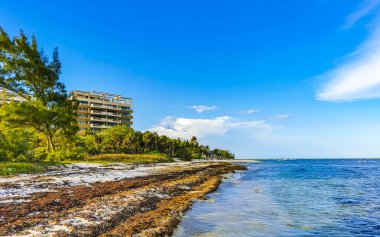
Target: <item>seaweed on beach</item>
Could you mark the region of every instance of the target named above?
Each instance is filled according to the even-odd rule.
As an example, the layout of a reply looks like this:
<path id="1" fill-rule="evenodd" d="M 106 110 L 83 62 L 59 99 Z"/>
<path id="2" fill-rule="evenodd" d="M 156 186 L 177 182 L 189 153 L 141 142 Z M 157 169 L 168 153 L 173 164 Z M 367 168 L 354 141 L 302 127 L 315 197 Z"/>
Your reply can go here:
<path id="1" fill-rule="evenodd" d="M 33 193 L 26 202 L 14 203 L 0 203 L 0 235 L 26 235 L 39 236 L 43 235 L 64 236 L 162 236 L 171 234 L 180 221 L 183 214 L 191 205 L 193 201 L 204 198 L 206 194 L 215 190 L 221 181 L 222 175 L 246 168 L 243 166 L 226 163 L 199 163 L 186 166 L 169 166 L 158 170 L 154 173 L 146 176 L 131 178 L 126 178 L 114 181 L 98 182 L 87 185 L 81 185 L 55 188 L 53 192 L 45 192 Z"/>

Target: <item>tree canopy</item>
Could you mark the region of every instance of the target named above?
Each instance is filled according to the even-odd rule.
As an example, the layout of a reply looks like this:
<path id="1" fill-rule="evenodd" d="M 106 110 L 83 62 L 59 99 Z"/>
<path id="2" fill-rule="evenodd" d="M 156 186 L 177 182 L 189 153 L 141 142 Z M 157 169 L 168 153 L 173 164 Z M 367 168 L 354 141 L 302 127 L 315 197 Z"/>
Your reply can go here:
<path id="1" fill-rule="evenodd" d="M 234 155 L 227 150 L 217 149 L 212 149 L 208 146 L 200 145 L 196 137 L 193 137 L 189 140 L 185 140 L 170 138 L 164 135 L 160 135 L 155 132 L 147 131 L 143 133 L 124 126 L 114 126 L 98 132 L 90 132 L 81 138 L 82 146 L 88 154 L 94 155 L 101 154 L 107 154 L 127 153 L 127 154 L 156 152 L 156 151 L 167 154 L 168 156 L 180 158 L 184 160 L 199 159 L 203 158 L 208 159 L 233 159 Z"/>
<path id="2" fill-rule="evenodd" d="M 2 123 L 4 123 L 8 126 L 17 128 L 22 127 L 29 127 L 44 135 L 48 152 L 53 152 L 55 148 L 54 136 L 59 132 L 65 134 L 69 137 L 75 135 L 78 129 L 76 118 L 76 110 L 77 106 L 75 102 L 69 100 L 69 96 L 65 88 L 64 84 L 59 81 L 59 76 L 61 72 L 61 63 L 58 57 L 58 50 L 55 48 L 51 60 L 46 56 L 43 50 L 38 48 L 36 38 L 32 37 L 31 43 L 22 31 L 19 35 L 11 39 L 4 30 L 0 28 L 0 86 L 18 95 L 27 101 L 24 102 L 4 104 L 1 108 L 0 114 Z"/>

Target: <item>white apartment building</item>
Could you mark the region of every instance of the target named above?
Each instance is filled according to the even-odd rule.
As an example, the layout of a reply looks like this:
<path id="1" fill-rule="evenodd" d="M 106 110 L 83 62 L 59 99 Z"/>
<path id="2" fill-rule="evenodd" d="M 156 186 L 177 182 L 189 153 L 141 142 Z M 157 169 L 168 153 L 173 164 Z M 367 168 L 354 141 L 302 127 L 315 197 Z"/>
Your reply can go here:
<path id="1" fill-rule="evenodd" d="M 0 88 L 0 104 L 9 103 L 12 101 L 18 102 L 22 102 L 27 100 L 26 99 L 16 94 L 16 93 L 1 87 Z"/>
<path id="2" fill-rule="evenodd" d="M 119 125 L 123 125 L 131 127 L 133 123 L 132 108 L 132 99 L 116 94 L 112 94 L 103 92 L 93 91 L 91 92 L 75 90 L 71 92 L 72 98 L 76 99 L 79 103 L 78 110 L 78 122 L 81 132 L 84 132 L 86 130 L 93 130 L 104 129 L 111 126 Z"/>

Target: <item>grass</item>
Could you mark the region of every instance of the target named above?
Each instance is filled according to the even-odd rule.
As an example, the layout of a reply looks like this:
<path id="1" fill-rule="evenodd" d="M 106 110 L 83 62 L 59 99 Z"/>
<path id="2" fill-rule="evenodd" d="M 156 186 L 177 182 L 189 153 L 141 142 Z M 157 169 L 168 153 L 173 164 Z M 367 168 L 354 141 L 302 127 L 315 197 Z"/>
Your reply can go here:
<path id="1" fill-rule="evenodd" d="M 85 161 L 89 162 L 100 163 L 111 163 L 115 162 L 126 163 L 150 163 L 167 162 L 171 162 L 174 160 L 165 154 L 159 153 L 148 153 L 146 154 L 106 154 L 94 155 L 86 157 Z"/>
<path id="2" fill-rule="evenodd" d="M 108 163 L 148 163 L 171 162 L 174 160 L 165 154 L 154 152 L 155 153 L 139 154 L 104 154 L 89 156 L 87 156 L 85 160 L 81 161 L 73 160 L 68 160 L 60 162 L 38 162 L 34 163 L 20 162 L 0 162 L 0 175 L 4 176 L 8 176 L 16 174 L 31 174 L 42 173 L 48 170 L 49 167 L 67 164 L 78 163 L 82 162 L 107 164 Z"/>
<path id="3" fill-rule="evenodd" d="M 56 165 L 57 164 L 49 163 L 36 163 L 16 162 L 3 162 L 5 163 L 0 162 L 0 175 L 4 175 L 25 174 L 32 174 L 45 172 L 50 166 Z"/>

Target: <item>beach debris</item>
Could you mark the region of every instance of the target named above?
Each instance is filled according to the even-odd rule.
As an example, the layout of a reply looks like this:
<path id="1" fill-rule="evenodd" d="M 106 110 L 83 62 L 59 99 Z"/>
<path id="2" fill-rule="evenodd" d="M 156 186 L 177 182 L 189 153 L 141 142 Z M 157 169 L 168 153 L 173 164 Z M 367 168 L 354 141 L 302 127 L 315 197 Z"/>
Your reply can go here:
<path id="1" fill-rule="evenodd" d="M 71 171 L 65 171 L 32 176 L 28 179 L 26 175 L 9 178 L 7 183 L 3 178 L 0 182 L 0 236 L 161 236 L 170 235 L 179 223 L 184 213 L 194 201 L 204 199 L 207 194 L 215 190 L 222 181 L 222 175 L 245 169 L 245 166 L 228 163 L 205 162 L 197 163 L 183 162 L 183 163 L 143 166 L 120 168 L 117 164 L 114 169 L 107 167 L 107 169 L 93 167 L 89 168 L 83 167 L 77 168 L 73 166 Z"/>

